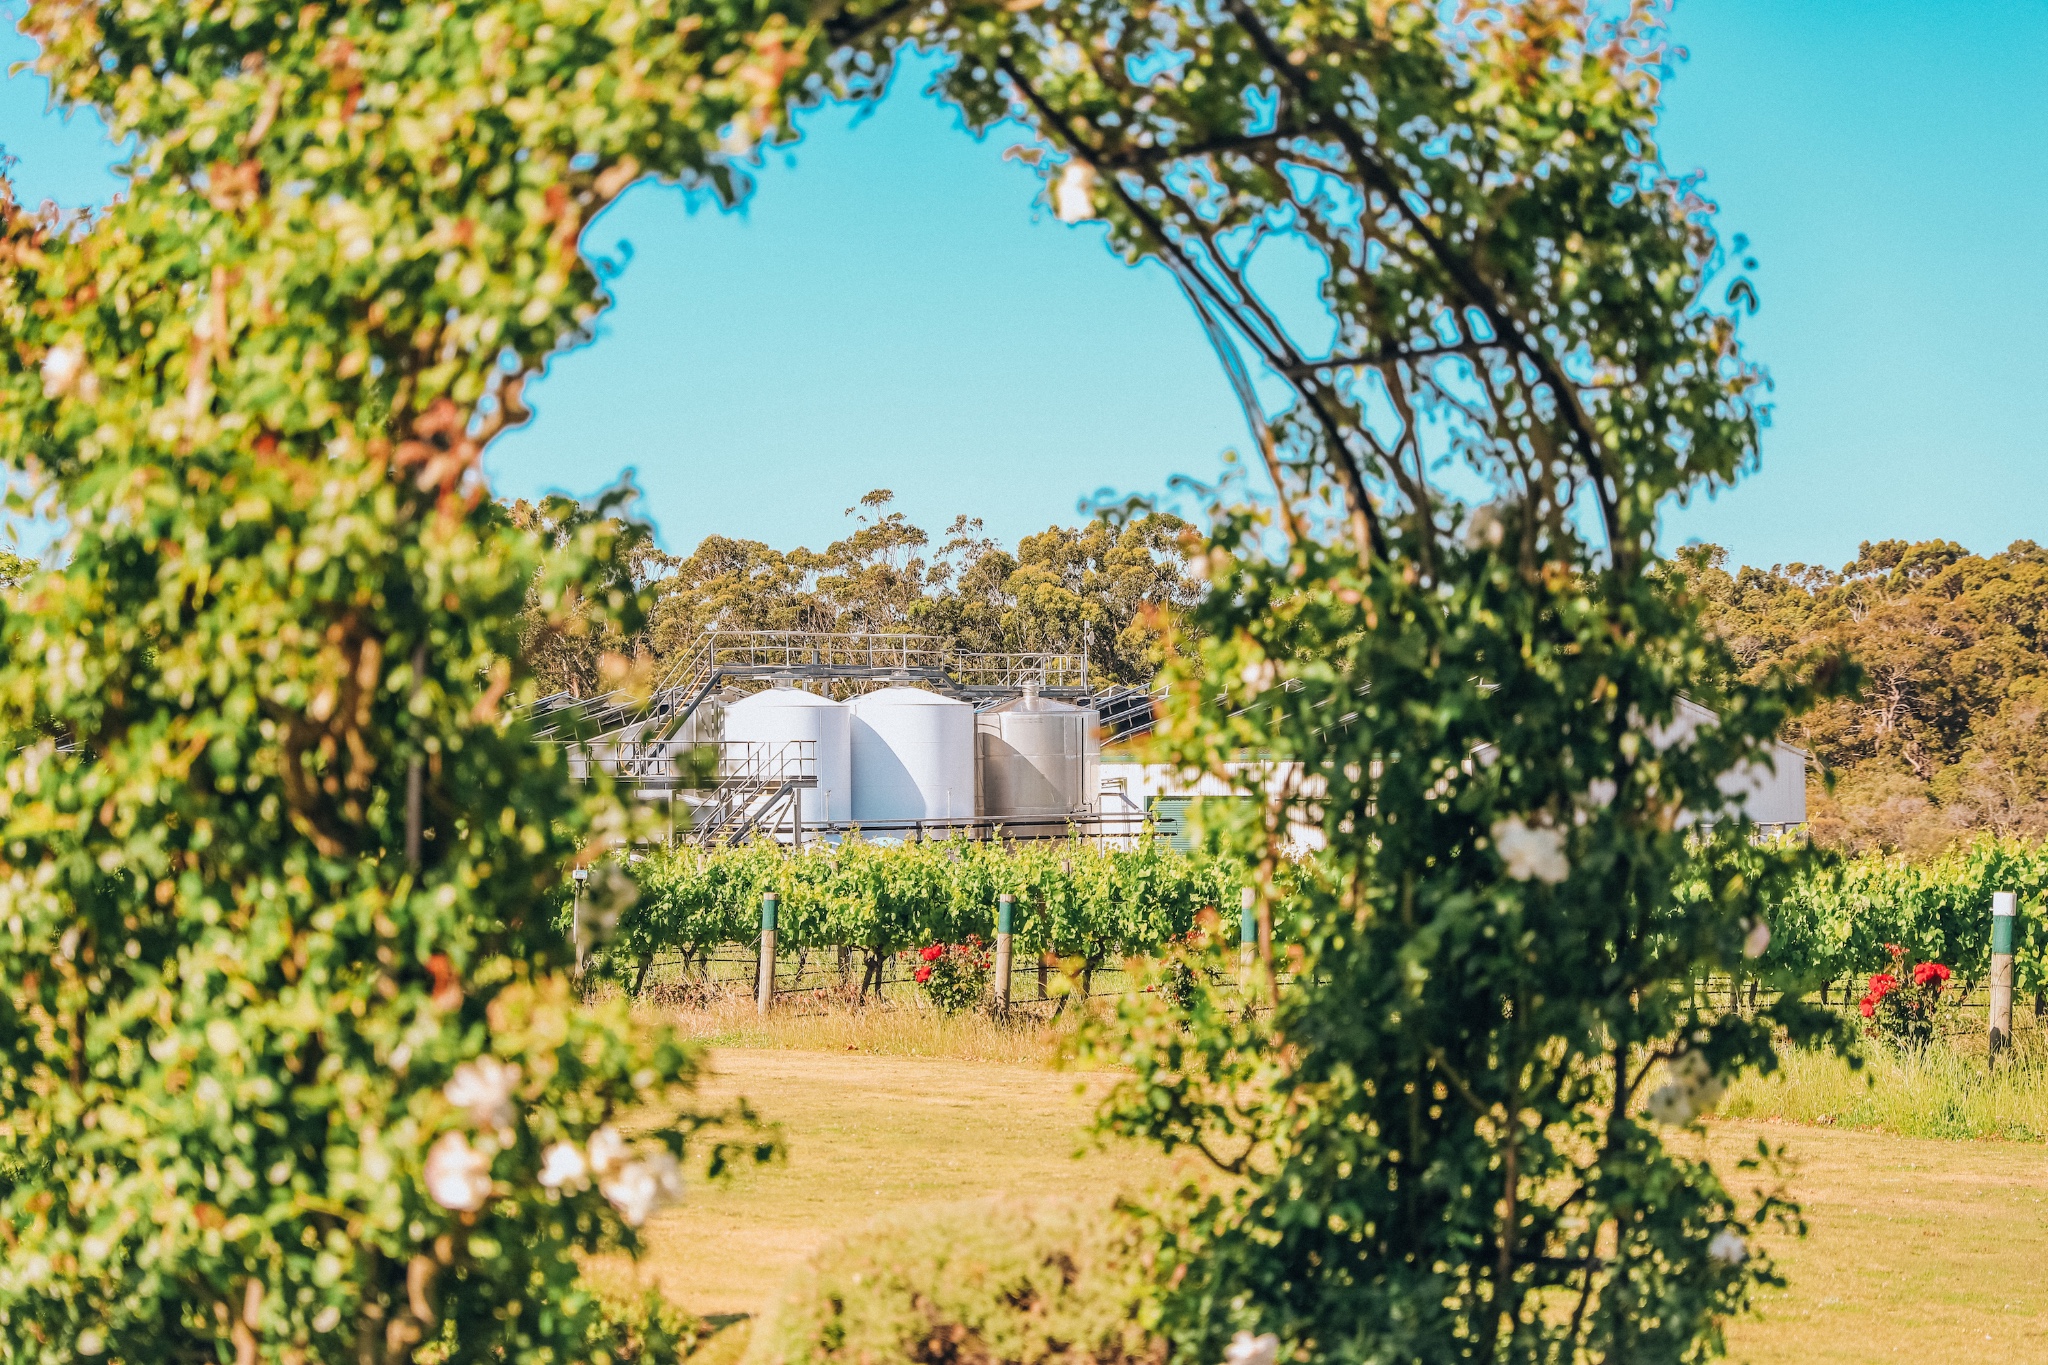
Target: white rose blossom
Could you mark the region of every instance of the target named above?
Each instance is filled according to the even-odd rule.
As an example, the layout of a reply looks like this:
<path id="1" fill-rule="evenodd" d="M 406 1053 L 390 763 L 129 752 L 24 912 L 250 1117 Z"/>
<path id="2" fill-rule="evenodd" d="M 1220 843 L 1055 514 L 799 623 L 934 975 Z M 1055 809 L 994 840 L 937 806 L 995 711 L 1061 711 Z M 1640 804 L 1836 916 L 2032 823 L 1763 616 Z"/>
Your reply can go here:
<path id="1" fill-rule="evenodd" d="M 620 1164 L 600 1184 L 601 1191 L 629 1226 L 640 1227 L 653 1212 L 682 1201 L 683 1183 L 680 1166 L 672 1154 L 664 1150 L 656 1150 L 643 1157 Z"/>
<path id="2" fill-rule="evenodd" d="M 1673 1058 L 1669 1065 L 1671 1079 L 1650 1094 L 1646 1107 L 1652 1118 L 1661 1123 L 1679 1126 L 1712 1109 L 1725 1094 L 1726 1082 L 1712 1072 L 1711 1065 L 1702 1054 L 1688 1050 Z"/>
<path id="3" fill-rule="evenodd" d="M 588 1164 L 590 1171 L 601 1179 L 626 1160 L 628 1150 L 623 1138 L 613 1126 L 604 1125 L 591 1134 L 587 1144 Z"/>
<path id="4" fill-rule="evenodd" d="M 1067 163 L 1055 190 L 1055 210 L 1061 221 L 1072 224 L 1085 221 L 1095 216 L 1094 191 L 1097 177 L 1094 168 L 1087 162 L 1077 159 Z"/>
<path id="5" fill-rule="evenodd" d="M 512 1098 L 521 1076 L 520 1068 L 488 1054 L 458 1066 L 442 1092 L 449 1102 L 465 1110 L 472 1124 L 480 1128 L 502 1129 L 510 1126 L 514 1113 Z"/>
<path id="6" fill-rule="evenodd" d="M 75 393 L 83 400 L 91 402 L 97 393 L 96 375 L 91 370 L 82 344 L 75 339 L 67 339 L 50 350 L 43 360 L 40 373 L 45 398 L 53 400 Z"/>
<path id="7" fill-rule="evenodd" d="M 1771 932 L 1769 924 L 1759 918 L 1749 930 L 1745 938 L 1743 951 L 1746 958 L 1753 959 L 1761 957 L 1771 943 Z"/>
<path id="8" fill-rule="evenodd" d="M 1713 1259 L 1729 1266 L 1740 1265 L 1749 1258 L 1749 1249 L 1745 1240 L 1732 1229 L 1724 1228 L 1713 1237 L 1708 1246 L 1708 1255 Z"/>
<path id="9" fill-rule="evenodd" d="M 1256 1336 L 1246 1331 L 1239 1331 L 1225 1351 L 1226 1365 L 1276 1365 L 1279 1343 L 1276 1335 L 1269 1333 Z"/>
<path id="10" fill-rule="evenodd" d="M 587 1184 L 588 1168 L 582 1151 L 572 1142 L 558 1141 L 547 1148 L 543 1155 L 543 1163 L 538 1176 L 539 1183 L 545 1188 L 552 1190 L 568 1187 L 578 1189 Z"/>
<path id="11" fill-rule="evenodd" d="M 467 1138 L 459 1132 L 450 1131 L 443 1134 L 429 1150 L 424 1169 L 427 1191 L 433 1199 L 444 1207 L 459 1212 L 473 1212 L 482 1207 L 491 1192 L 490 1159 L 486 1154 L 470 1147 Z"/>
<path id="12" fill-rule="evenodd" d="M 1532 827 L 1518 815 L 1495 822 L 1491 829 L 1494 844 L 1510 878 L 1519 881 L 1537 880 L 1546 884 L 1558 884 L 1570 876 L 1570 864 L 1564 853 L 1565 835 L 1563 831 L 1545 827 Z"/>

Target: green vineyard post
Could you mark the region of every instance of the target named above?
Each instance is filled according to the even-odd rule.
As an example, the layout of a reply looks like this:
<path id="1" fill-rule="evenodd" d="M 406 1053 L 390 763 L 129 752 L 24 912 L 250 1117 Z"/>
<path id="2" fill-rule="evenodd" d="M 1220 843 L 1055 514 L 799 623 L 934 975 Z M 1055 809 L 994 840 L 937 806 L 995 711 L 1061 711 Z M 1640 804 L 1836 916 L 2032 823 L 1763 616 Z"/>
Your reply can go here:
<path id="1" fill-rule="evenodd" d="M 2013 892 L 1997 892 L 1993 894 L 1991 963 L 1990 972 L 1989 1049 L 1993 1061 L 2011 1045 L 2012 1003 L 2015 980 L 2014 953 L 2017 895 Z"/>
<path id="2" fill-rule="evenodd" d="M 1256 891 L 1248 885 L 1241 890 L 1240 943 L 1240 966 L 1248 970 L 1253 961 L 1257 942 L 1258 926 L 1256 911 Z"/>
<path id="3" fill-rule="evenodd" d="M 775 990 L 774 975 L 779 897 L 776 893 L 770 892 L 763 895 L 760 917 L 760 947 L 757 980 L 757 1007 L 760 1014 L 765 1015 L 769 1013 L 773 1003 Z"/>
<path id="4" fill-rule="evenodd" d="M 1009 893 L 998 896 L 997 909 L 995 970 L 995 1006 L 998 1017 L 1007 1017 L 1011 1000 L 1011 980 L 1012 970 L 1015 897 Z"/>

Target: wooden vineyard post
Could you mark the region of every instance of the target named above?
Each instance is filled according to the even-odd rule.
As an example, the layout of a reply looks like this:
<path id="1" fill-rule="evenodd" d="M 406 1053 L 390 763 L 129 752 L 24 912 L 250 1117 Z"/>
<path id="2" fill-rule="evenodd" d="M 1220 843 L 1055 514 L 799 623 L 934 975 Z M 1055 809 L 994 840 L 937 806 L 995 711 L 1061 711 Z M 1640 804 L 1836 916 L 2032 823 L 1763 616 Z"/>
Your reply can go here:
<path id="1" fill-rule="evenodd" d="M 775 988 L 774 977 L 779 896 L 771 891 L 763 896 L 760 918 L 760 947 L 757 980 L 757 1008 L 761 1015 L 768 1014 L 773 1004 Z"/>
<path id="2" fill-rule="evenodd" d="M 1008 1017 L 1011 1000 L 1011 983 L 1013 952 L 1014 913 L 1015 897 L 1009 893 L 998 896 L 997 907 L 995 968 L 995 1006 L 998 1017 Z"/>
<path id="3" fill-rule="evenodd" d="M 588 869 L 579 867 L 572 872 L 574 887 L 572 909 L 572 942 L 574 954 L 574 976 L 579 988 L 583 980 L 587 953 L 583 903 L 584 886 L 589 876 Z"/>
<path id="4" fill-rule="evenodd" d="M 1996 892 L 1993 896 L 1993 916 L 1990 979 L 1989 1038 L 1990 1055 L 1993 1061 L 2011 1045 L 2012 1005 L 2015 980 L 2014 955 L 2016 911 L 2016 894 L 2012 892 Z"/>

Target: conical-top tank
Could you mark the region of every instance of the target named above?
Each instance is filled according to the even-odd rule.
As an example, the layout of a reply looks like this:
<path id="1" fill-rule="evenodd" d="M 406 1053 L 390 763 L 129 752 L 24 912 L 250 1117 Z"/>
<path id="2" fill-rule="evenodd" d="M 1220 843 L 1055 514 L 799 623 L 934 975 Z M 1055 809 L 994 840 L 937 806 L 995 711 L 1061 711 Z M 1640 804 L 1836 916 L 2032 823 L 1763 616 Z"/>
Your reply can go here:
<path id="1" fill-rule="evenodd" d="M 890 687 L 851 700 L 852 819 L 857 823 L 970 818 L 975 811 L 975 712 L 967 703 L 918 688 Z"/>
<path id="2" fill-rule="evenodd" d="M 1062 816 L 1086 813 L 1096 808 L 1100 753 L 1099 716 L 1095 711 L 1042 697 L 1036 682 L 1027 682 L 1021 696 L 985 709 L 976 716 L 980 814 L 996 818 Z"/>
<path id="3" fill-rule="evenodd" d="M 815 744 L 817 789 L 801 793 L 804 823 L 847 823 L 852 817 L 851 711 L 847 704 L 779 684 L 726 705 L 723 716 L 724 738 L 728 743 L 740 741 L 768 744 L 807 740 Z"/>

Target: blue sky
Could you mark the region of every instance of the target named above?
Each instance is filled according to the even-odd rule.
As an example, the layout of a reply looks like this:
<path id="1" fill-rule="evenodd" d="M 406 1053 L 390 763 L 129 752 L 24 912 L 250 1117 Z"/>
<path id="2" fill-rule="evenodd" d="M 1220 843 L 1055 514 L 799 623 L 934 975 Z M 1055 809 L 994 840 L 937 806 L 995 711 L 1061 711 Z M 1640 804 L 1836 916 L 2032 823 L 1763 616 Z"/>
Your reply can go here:
<path id="1" fill-rule="evenodd" d="M 1090 228 L 1067 228 L 1031 207 L 1037 181 L 905 82 L 864 119 L 824 110 L 794 153 L 776 157 L 744 212 L 692 211 L 675 190 L 639 186 L 591 228 L 590 248 L 629 259 L 596 343 L 560 358 L 533 392 L 537 420 L 494 445 L 488 459 L 501 493 L 592 492 L 632 467 L 666 545 L 685 550 L 710 531 L 815 547 L 846 529 L 844 510 L 869 487 L 895 488 L 901 507 L 934 532 L 965 511 L 1007 540 L 1075 517 L 1075 500 L 1101 487 L 1157 492 L 1175 472 L 1211 479 L 1245 438 L 1238 413 L 1191 316 L 1162 271 L 1123 267 Z M 1743 562 L 1845 562 L 1862 538 L 1944 536 L 1987 551 L 2022 537 L 2048 541 L 2048 432 L 2036 410 L 2048 382 L 2048 6 L 2048 0 L 1685 1 L 1673 29 L 1691 55 L 1669 88 L 1664 151 L 1674 168 L 1705 167 L 1724 233 L 1750 237 L 1764 306 L 1745 335 L 1776 384 L 1762 471 L 1733 492 L 1672 514 L 1667 540 L 1715 539 Z M 42 83 L 26 72 L 0 82 L 0 131 L 24 198 L 87 203 L 111 192 L 110 151 L 90 118 L 46 115 Z M 28 43 L 8 33 L 0 62 L 30 56 Z"/>

